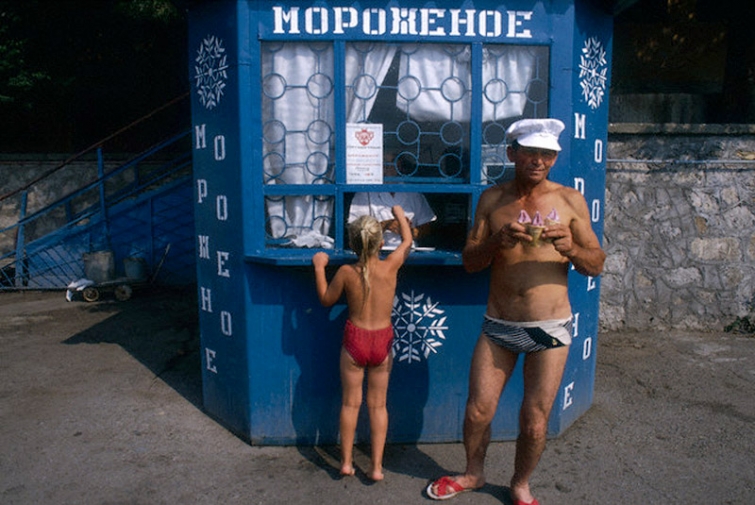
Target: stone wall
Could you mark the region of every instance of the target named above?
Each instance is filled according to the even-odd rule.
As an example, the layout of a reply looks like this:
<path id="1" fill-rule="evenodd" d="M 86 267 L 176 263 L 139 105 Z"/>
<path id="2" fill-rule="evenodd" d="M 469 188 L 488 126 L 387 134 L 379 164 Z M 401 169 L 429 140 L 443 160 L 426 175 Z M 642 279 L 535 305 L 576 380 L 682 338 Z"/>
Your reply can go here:
<path id="1" fill-rule="evenodd" d="M 66 162 L 66 155 L 34 155 L 0 155 L 0 197 L 4 197 L 0 202 L 0 230 L 15 225 L 21 216 L 22 193 L 19 189 L 31 184 L 27 192 L 25 215 L 28 217 L 67 196 L 75 193 L 78 195 L 69 200 L 67 208 L 62 206 L 42 218 L 31 221 L 25 228 L 25 237 L 27 242 L 45 235 L 68 223 L 68 213 L 74 214 L 99 203 L 99 187 L 94 186 L 87 191 L 80 191 L 81 187 L 98 180 L 98 163 L 95 153 L 69 163 L 63 170 L 54 170 Z M 16 243 L 16 228 L 0 233 L 0 256 L 13 250 Z M 133 181 L 135 175 L 128 171 L 121 175 L 109 179 L 105 186 L 106 192 L 111 192 Z M 116 169 L 128 158 L 124 155 L 112 156 L 105 162 L 103 167 L 106 173 Z M 49 173 L 48 177 L 41 177 Z"/>
<path id="2" fill-rule="evenodd" d="M 649 125 L 615 124 L 610 127 L 606 186 L 604 246 L 608 256 L 601 284 L 600 324 L 602 329 L 658 330 L 672 328 L 720 330 L 737 319 L 752 314 L 755 298 L 755 125 Z"/>

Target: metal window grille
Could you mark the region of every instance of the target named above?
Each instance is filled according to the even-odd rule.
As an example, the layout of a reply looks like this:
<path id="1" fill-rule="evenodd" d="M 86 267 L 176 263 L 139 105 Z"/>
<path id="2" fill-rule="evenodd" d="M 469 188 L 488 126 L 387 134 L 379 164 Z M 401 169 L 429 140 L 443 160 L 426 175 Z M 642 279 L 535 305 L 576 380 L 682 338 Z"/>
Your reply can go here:
<path id="1" fill-rule="evenodd" d="M 454 186 L 454 194 L 507 179 L 510 171 L 506 157 L 505 130 L 510 123 L 522 117 L 546 117 L 549 97 L 549 50 L 547 46 L 347 42 L 262 42 L 261 47 L 263 180 L 265 196 L 266 247 L 333 247 L 335 237 L 343 237 L 343 219 L 334 214 L 342 205 L 345 188 L 345 167 L 338 167 L 336 148 L 338 136 L 344 134 L 346 123 L 383 124 L 384 182 L 396 184 L 395 190 L 439 192 Z"/>

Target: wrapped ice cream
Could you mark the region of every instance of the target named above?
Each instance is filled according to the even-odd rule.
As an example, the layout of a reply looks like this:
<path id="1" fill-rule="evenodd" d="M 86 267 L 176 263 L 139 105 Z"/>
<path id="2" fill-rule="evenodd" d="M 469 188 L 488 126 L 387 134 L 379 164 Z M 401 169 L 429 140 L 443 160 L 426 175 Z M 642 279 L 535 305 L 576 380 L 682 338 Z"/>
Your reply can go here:
<path id="1" fill-rule="evenodd" d="M 531 246 L 536 247 L 540 246 L 544 242 L 549 242 L 552 240 L 546 239 L 541 239 L 541 235 L 545 227 L 561 222 L 557 211 L 554 207 L 547 216 L 543 219 L 539 211 L 536 211 L 534 216 L 530 217 L 526 210 L 522 209 L 519 215 L 518 222 L 524 225 L 528 234 L 534 239 L 530 243 Z"/>
<path id="2" fill-rule="evenodd" d="M 560 218 L 558 213 L 556 209 L 554 207 L 546 217 L 545 220 L 545 226 L 549 226 L 553 224 L 560 223 Z"/>

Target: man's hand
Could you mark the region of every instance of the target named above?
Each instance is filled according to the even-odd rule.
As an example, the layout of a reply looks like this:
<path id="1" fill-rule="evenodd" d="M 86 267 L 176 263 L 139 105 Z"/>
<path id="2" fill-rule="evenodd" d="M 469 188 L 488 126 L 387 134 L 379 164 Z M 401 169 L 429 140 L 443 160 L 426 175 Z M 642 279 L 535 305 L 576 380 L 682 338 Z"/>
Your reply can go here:
<path id="1" fill-rule="evenodd" d="M 490 240 L 494 242 L 497 248 L 511 249 L 520 242 L 532 242 L 532 237 L 527 232 L 525 227 L 521 223 L 513 222 L 502 227 L 498 232 L 491 236 Z"/>
<path id="2" fill-rule="evenodd" d="M 568 257 L 574 248 L 574 244 L 571 229 L 567 225 L 560 223 L 556 223 L 546 227 L 541 236 L 542 239 L 552 241 L 554 247 L 561 255 Z"/>
<path id="3" fill-rule="evenodd" d="M 401 234 L 400 225 L 398 219 L 391 219 L 393 220 L 382 221 L 381 224 L 383 231 L 390 231 L 399 235 Z M 404 216 L 404 217 L 409 223 L 411 229 L 411 220 Z M 416 230 L 412 227 L 412 231 Z"/>

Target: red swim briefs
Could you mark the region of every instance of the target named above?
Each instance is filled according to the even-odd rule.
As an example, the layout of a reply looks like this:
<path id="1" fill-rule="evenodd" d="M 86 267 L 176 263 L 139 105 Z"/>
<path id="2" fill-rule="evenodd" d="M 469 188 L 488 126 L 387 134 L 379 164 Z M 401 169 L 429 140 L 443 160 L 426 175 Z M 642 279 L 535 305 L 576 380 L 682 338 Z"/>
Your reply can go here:
<path id="1" fill-rule="evenodd" d="M 349 320 L 347 320 L 344 331 L 343 340 L 343 346 L 348 353 L 357 365 L 363 367 L 380 365 L 386 358 L 391 350 L 393 339 L 393 330 L 392 326 L 377 330 L 369 330 L 357 327 Z"/>

